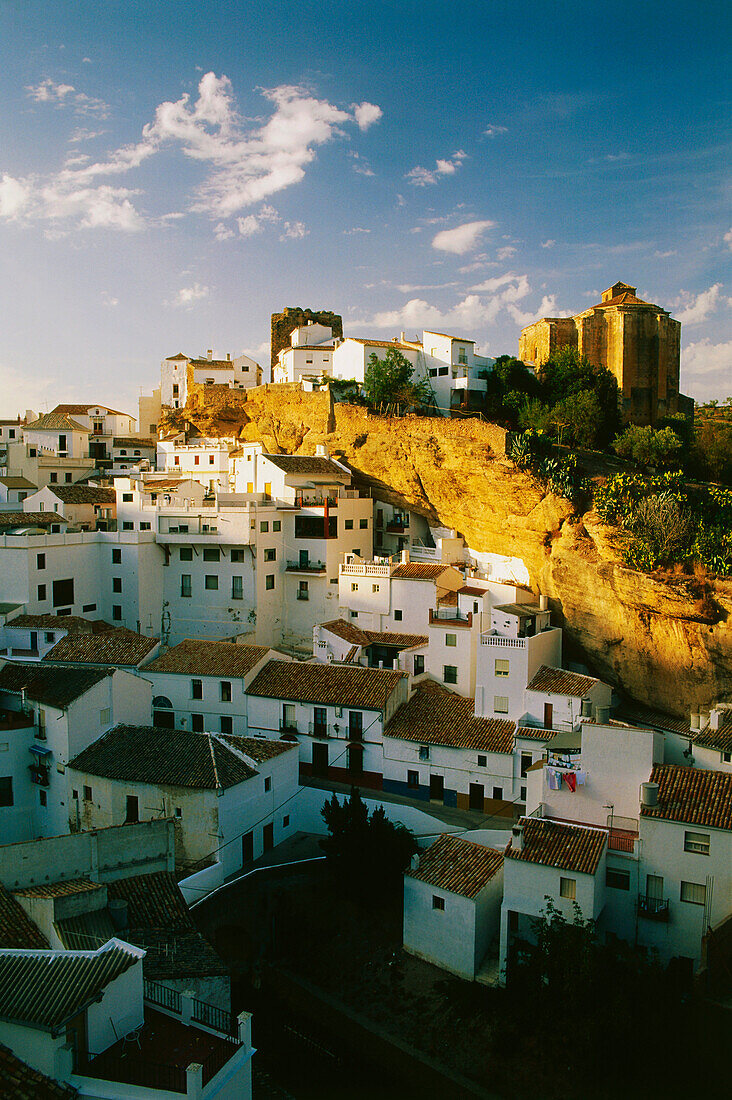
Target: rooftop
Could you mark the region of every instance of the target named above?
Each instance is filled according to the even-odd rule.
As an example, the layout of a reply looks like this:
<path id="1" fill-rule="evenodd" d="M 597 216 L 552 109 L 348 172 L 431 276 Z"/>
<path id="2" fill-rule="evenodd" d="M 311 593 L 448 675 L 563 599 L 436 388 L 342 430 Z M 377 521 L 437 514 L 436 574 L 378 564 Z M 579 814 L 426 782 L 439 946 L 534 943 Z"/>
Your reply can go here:
<path id="1" fill-rule="evenodd" d="M 495 605 L 493 610 L 524 618 L 532 617 L 540 613 L 541 609 L 538 605 L 526 603 L 508 603 L 501 605 Z"/>
<path id="2" fill-rule="evenodd" d="M 723 713 L 718 729 L 713 729 L 710 724 L 705 730 L 692 733 L 693 743 L 700 747 L 713 749 L 722 752 L 732 752 L 732 709 Z"/>
<path id="3" fill-rule="evenodd" d="M 88 434 L 90 430 L 61 412 L 54 411 L 43 415 L 33 422 L 25 425 L 25 430 L 54 430 L 64 432 L 70 432 L 74 431 Z"/>
<path id="4" fill-rule="evenodd" d="M 516 738 L 520 737 L 543 741 L 551 741 L 560 731 L 541 727 L 523 726 L 519 725 L 516 729 Z"/>
<path id="5" fill-rule="evenodd" d="M 473 899 L 503 867 L 504 858 L 501 852 L 444 832 L 434 844 L 420 853 L 418 868 L 405 872 L 409 876 L 433 887 L 443 889 Z"/>
<path id="6" fill-rule="evenodd" d="M 0 533 L 6 532 L 13 528 L 42 527 L 49 528 L 53 525 L 68 524 L 69 520 L 54 512 L 20 512 L 2 511 L 0 515 Z"/>
<path id="7" fill-rule="evenodd" d="M 19 663 L 7 661 L 0 670 L 0 690 L 19 694 L 24 690 L 28 699 L 40 703 L 59 709 L 65 708 L 92 688 L 110 674 L 110 670 L 86 668 L 80 669 L 43 663 Z"/>
<path id="8" fill-rule="evenodd" d="M 57 643 L 42 660 L 72 664 L 92 664 L 137 667 L 158 644 L 159 639 L 146 637 L 124 628 L 112 628 L 98 633 L 71 633 Z"/>
<path id="9" fill-rule="evenodd" d="M 310 662 L 289 662 L 270 660 L 258 674 L 248 689 L 249 695 L 337 706 L 350 706 L 376 710 L 383 709 L 388 699 L 404 678 L 404 673 L 383 669 L 365 668 L 358 666 L 334 665 Z"/>
<path id="10" fill-rule="evenodd" d="M 408 702 L 401 707 L 384 731 L 385 736 L 428 744 L 510 754 L 513 750 L 515 723 L 511 721 L 474 717 L 474 699 L 459 695 L 432 681 L 425 681 L 416 688 Z"/>
<path id="11" fill-rule="evenodd" d="M 350 474 L 329 458 L 318 456 L 314 456 L 279 454 L 262 454 L 262 458 L 266 459 L 287 474 L 293 474 L 326 477 L 345 484 L 350 483 Z"/>
<path id="12" fill-rule="evenodd" d="M 16 1057 L 10 1049 L 0 1043 L 0 1094 L 15 1100 L 71 1100 L 78 1096 L 78 1091 L 69 1085 L 61 1084 L 34 1069 Z"/>
<path id="13" fill-rule="evenodd" d="M 39 898 L 62 898 L 100 890 L 102 885 L 84 877 L 46 884 L 41 883 L 18 889 L 13 891 L 16 897 Z"/>
<path id="14" fill-rule="evenodd" d="M 650 781 L 659 784 L 658 802 L 657 806 L 641 806 L 640 816 L 727 830 L 732 830 L 732 774 L 725 772 L 699 769 L 688 766 L 667 764 L 654 766 Z"/>
<path id="15" fill-rule="evenodd" d="M 50 614 L 22 614 L 6 625 L 13 629 L 39 629 L 50 630 L 57 629 L 68 634 L 96 634 L 114 629 L 111 625 L 101 620 L 89 620 L 79 616 L 61 616 Z"/>
<path id="16" fill-rule="evenodd" d="M 45 949 L 49 946 L 47 941 L 35 924 L 29 917 L 23 907 L 9 891 L 0 882 L 0 948 L 25 949 Z"/>
<path id="17" fill-rule="evenodd" d="M 233 678 L 242 677 L 249 673 L 269 651 L 268 647 L 252 645 L 242 645 L 230 642 L 187 639 L 170 649 L 146 666 L 145 673 L 152 672 L 197 675 L 228 676 Z"/>
<path id="18" fill-rule="evenodd" d="M 660 730 L 687 734 L 690 730 L 690 719 L 688 713 L 684 718 L 662 712 L 633 701 L 623 701 L 615 712 L 617 717 L 634 725 L 649 726 Z"/>
<path id="19" fill-rule="evenodd" d="M 26 478 L 22 476 L 0 476 L 0 484 L 4 484 L 8 489 L 30 489 L 37 490 L 37 486 Z"/>
<path id="20" fill-rule="evenodd" d="M 244 754 L 258 764 L 265 763 L 287 752 L 296 751 L 296 746 L 292 741 L 272 740 L 265 738 L 248 737 L 237 735 L 222 734 L 221 738 L 226 744 Z"/>
<path id="21" fill-rule="evenodd" d="M 410 562 L 397 565 L 391 574 L 391 579 L 409 579 L 427 581 L 434 580 L 441 576 L 444 572 L 452 567 L 445 564 L 438 564 Z"/>
<path id="22" fill-rule="evenodd" d="M 428 636 L 421 635 L 405 634 L 396 632 L 363 630 L 346 620 L 340 619 L 320 624 L 322 629 L 326 630 L 345 641 L 353 645 L 365 647 L 374 644 L 392 646 L 402 649 L 428 644 Z"/>
<path id="23" fill-rule="evenodd" d="M 117 415 L 130 416 L 117 410 L 111 409 L 100 404 L 91 402 L 84 404 L 80 403 L 74 404 L 58 404 L 52 411 L 52 413 L 59 413 L 70 416 L 87 415 L 91 409 L 97 408 L 113 415 Z M 131 416 L 130 419 L 135 419 Z"/>
<path id="24" fill-rule="evenodd" d="M 178 787 L 218 790 L 228 789 L 258 774 L 214 734 L 145 726 L 118 725 L 89 746 L 68 763 L 69 769 L 113 780 Z"/>
<path id="25" fill-rule="evenodd" d="M 600 682 L 598 679 L 551 666 L 541 665 L 527 686 L 527 690 L 563 695 L 580 698 L 584 697 Z"/>
<path id="26" fill-rule="evenodd" d="M 69 504 L 114 504 L 116 500 L 116 493 L 113 487 L 94 486 L 87 484 L 73 484 L 69 485 L 53 485 L 48 488 L 63 502 Z"/>
<path id="27" fill-rule="evenodd" d="M 601 830 L 541 819 L 522 818 L 520 823 L 523 827 L 524 845 L 521 851 L 509 844 L 504 857 L 580 873 L 595 875 L 608 835 Z"/>

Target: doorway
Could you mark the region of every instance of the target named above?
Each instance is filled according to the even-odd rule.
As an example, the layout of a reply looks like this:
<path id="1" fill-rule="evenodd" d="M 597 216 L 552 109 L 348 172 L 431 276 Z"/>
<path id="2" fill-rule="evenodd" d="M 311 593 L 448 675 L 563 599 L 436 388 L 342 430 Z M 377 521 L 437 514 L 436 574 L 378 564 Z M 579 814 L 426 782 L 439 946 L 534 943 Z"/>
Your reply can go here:
<path id="1" fill-rule="evenodd" d="M 430 801 L 440 802 L 440 803 L 444 802 L 444 777 L 440 775 L 430 775 Z"/>
<path id="2" fill-rule="evenodd" d="M 483 812 L 484 808 L 484 784 L 472 783 L 469 786 L 469 809 L 473 811 Z"/>
<path id="3" fill-rule="evenodd" d="M 253 861 L 253 832 L 250 831 L 242 836 L 242 866 L 244 867 Z"/>
<path id="4" fill-rule="evenodd" d="M 553 729 L 553 703 L 544 703 L 544 729 Z"/>
<path id="5" fill-rule="evenodd" d="M 328 745 L 320 743 L 313 743 L 312 750 L 312 774 L 315 776 L 326 776 L 328 771 Z"/>
<path id="6" fill-rule="evenodd" d="M 271 822 L 264 826 L 262 831 L 263 841 L 263 852 L 266 853 L 274 847 L 274 824 Z"/>

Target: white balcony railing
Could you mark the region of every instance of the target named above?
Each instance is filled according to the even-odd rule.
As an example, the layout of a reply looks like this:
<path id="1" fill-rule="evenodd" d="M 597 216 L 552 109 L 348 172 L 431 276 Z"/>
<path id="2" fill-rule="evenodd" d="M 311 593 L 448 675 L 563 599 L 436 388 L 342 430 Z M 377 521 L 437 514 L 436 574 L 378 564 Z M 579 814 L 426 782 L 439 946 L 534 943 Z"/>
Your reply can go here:
<path id="1" fill-rule="evenodd" d="M 500 635 L 489 633 L 481 635 L 481 644 L 502 647 L 524 648 L 527 644 L 527 638 L 519 638 L 505 637 Z"/>

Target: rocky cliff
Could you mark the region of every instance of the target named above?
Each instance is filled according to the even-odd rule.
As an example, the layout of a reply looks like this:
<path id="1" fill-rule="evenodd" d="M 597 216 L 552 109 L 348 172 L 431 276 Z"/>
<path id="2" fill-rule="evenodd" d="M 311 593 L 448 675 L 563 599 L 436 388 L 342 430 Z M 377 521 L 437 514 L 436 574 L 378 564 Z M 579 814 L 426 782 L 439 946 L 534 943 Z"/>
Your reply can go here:
<path id="1" fill-rule="evenodd" d="M 327 392 L 308 394 L 288 385 L 250 390 L 241 406 L 216 410 L 200 402 L 185 413 L 204 430 L 238 428 L 242 440 L 261 440 L 270 451 L 313 453 L 318 442 L 344 458 L 384 499 L 424 514 L 434 524 L 456 529 L 472 549 L 523 558 L 536 591 L 547 594 L 557 622 L 564 627 L 568 641 L 601 676 L 618 685 L 636 699 L 678 714 L 732 696 L 732 582 L 718 581 L 706 587 L 693 577 L 646 576 L 622 565 L 612 530 L 602 526 L 593 512 L 575 517 L 568 502 L 545 492 L 531 476 L 516 469 L 505 456 L 505 432 L 497 426 L 470 420 L 420 418 L 388 419 L 372 416 L 364 408 L 332 403 Z"/>

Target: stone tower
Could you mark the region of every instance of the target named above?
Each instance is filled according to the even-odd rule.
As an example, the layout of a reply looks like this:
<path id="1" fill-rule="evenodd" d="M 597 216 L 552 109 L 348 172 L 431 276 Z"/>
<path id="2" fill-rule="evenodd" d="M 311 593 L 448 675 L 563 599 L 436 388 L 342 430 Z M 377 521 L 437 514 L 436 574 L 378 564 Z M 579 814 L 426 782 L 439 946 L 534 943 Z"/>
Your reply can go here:
<path id="1" fill-rule="evenodd" d="M 282 349 L 290 346 L 290 334 L 297 328 L 306 324 L 310 321 L 330 327 L 334 338 L 343 336 L 343 325 L 341 316 L 330 311 L 315 311 L 298 307 L 286 307 L 281 313 L 272 313 L 271 318 L 271 367 L 272 373 L 277 360 L 277 356 Z"/>
<path id="2" fill-rule="evenodd" d="M 662 308 L 638 298 L 634 287 L 619 281 L 602 293 L 601 302 L 571 318 L 544 318 L 522 330 L 519 343 L 519 358 L 539 368 L 557 348 L 574 347 L 595 366 L 608 368 L 615 375 L 620 392 L 621 410 L 624 421 L 643 425 L 655 424 L 661 417 L 689 411 L 690 400 L 679 393 L 680 351 L 681 324 Z"/>

